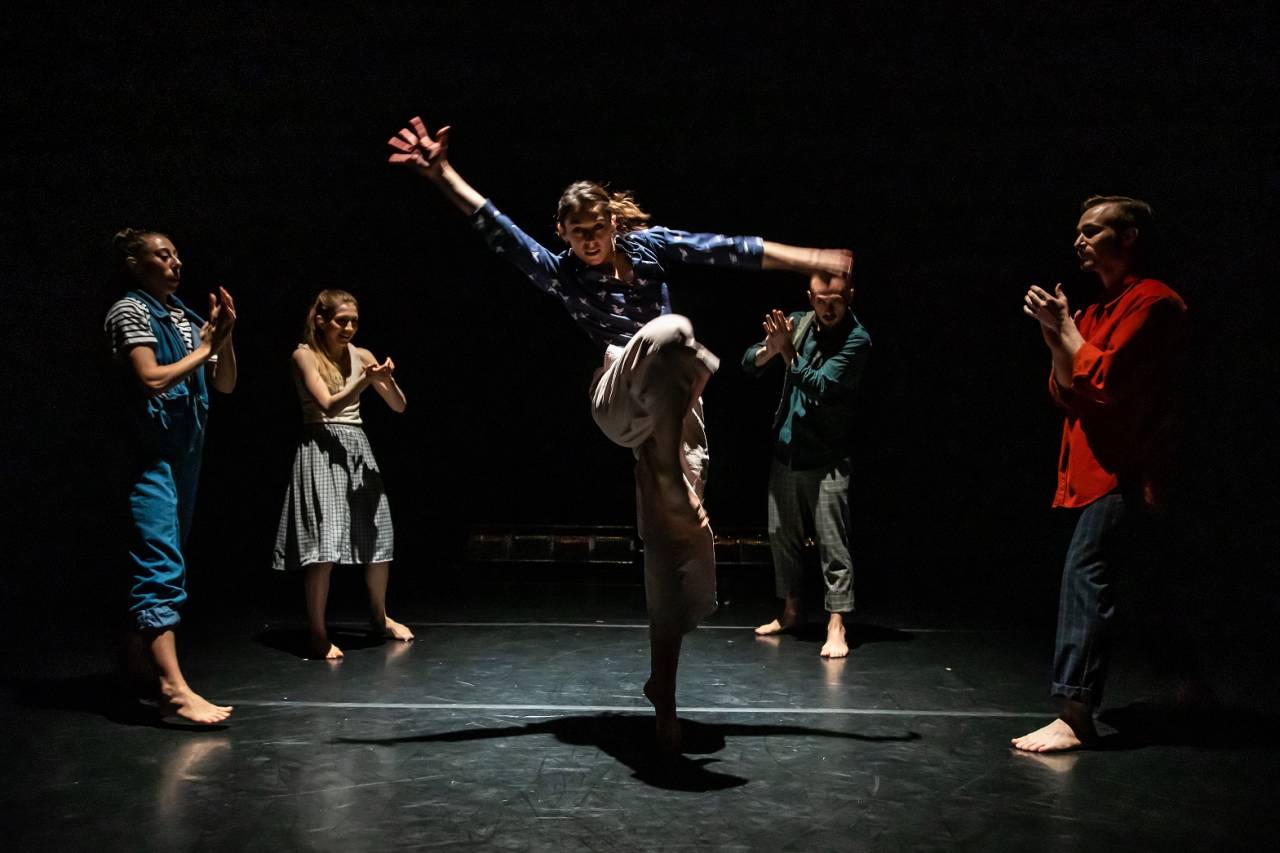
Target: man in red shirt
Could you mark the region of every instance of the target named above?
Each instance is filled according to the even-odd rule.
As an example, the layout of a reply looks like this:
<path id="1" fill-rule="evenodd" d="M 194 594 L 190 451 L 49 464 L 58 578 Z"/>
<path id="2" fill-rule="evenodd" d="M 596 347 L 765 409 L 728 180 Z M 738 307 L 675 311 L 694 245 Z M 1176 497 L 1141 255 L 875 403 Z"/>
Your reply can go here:
<path id="1" fill-rule="evenodd" d="M 1051 397 L 1066 412 L 1053 505 L 1079 512 L 1064 565 L 1053 670 L 1052 694 L 1062 700 L 1062 712 L 1052 723 L 1011 741 L 1017 749 L 1034 752 L 1054 752 L 1082 747 L 1098 737 L 1092 715 L 1100 703 L 1107 671 L 1109 627 L 1114 613 L 1113 588 L 1116 574 L 1135 547 L 1134 533 L 1143 516 L 1163 506 L 1170 448 L 1170 387 L 1173 361 L 1182 337 L 1186 305 L 1167 285 L 1141 275 L 1154 221 L 1150 205 L 1124 196 L 1093 196 L 1084 202 L 1074 245 L 1081 269 L 1097 273 L 1104 290 L 1098 301 L 1073 315 L 1060 283 L 1052 293 L 1033 285 L 1024 297 L 1024 313 L 1036 320 L 1053 359 L 1049 385 Z"/>

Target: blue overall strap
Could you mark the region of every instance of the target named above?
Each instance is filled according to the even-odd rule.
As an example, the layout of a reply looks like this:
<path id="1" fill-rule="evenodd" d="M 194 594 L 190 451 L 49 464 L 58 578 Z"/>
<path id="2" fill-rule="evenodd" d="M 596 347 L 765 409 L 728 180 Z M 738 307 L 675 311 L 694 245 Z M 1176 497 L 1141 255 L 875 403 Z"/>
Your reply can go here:
<path id="1" fill-rule="evenodd" d="M 165 408 L 176 403 L 185 403 L 200 430 L 207 420 L 208 396 L 205 370 L 199 369 L 193 371 L 180 383 L 163 394 L 146 400 L 147 414 L 156 421 L 161 428 L 169 428 L 169 420 Z M 173 320 L 169 308 L 144 290 L 136 289 L 127 294 L 147 305 L 150 315 L 150 326 L 156 341 L 155 353 L 157 365 L 175 364 L 189 353 L 181 332 Z M 180 310 L 191 325 L 193 349 L 200 344 L 199 330 L 205 321 L 175 296 L 170 296 L 170 303 Z"/>

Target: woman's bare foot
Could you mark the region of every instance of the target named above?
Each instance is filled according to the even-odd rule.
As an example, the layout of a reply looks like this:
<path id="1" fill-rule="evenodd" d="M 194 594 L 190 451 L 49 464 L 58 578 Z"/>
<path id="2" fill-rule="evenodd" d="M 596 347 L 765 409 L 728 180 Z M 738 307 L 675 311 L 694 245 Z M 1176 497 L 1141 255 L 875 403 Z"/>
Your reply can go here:
<path id="1" fill-rule="evenodd" d="M 384 623 L 381 627 L 375 622 L 373 627 L 375 632 L 379 632 L 382 636 L 401 641 L 410 641 L 414 639 L 414 635 L 408 627 L 388 617 L 384 617 Z"/>
<path id="2" fill-rule="evenodd" d="M 1039 753 L 1060 752 L 1082 748 L 1098 738 L 1091 716 L 1086 723 L 1077 721 L 1071 724 L 1062 716 L 1043 727 L 1011 741 L 1013 747 L 1020 750 Z"/>
<path id="3" fill-rule="evenodd" d="M 842 658 L 847 656 L 849 651 L 843 619 L 839 613 L 832 613 L 829 620 L 827 631 L 827 639 L 820 652 L 820 656 L 828 658 Z"/>
<path id="4" fill-rule="evenodd" d="M 340 660 L 344 656 L 342 650 L 330 642 L 326 634 L 316 635 L 312 634 L 308 643 L 309 659 Z"/>
<path id="5" fill-rule="evenodd" d="M 206 725 L 218 724 L 226 720 L 232 714 L 233 706 L 217 706 L 197 694 L 188 687 L 183 689 L 170 689 L 162 686 L 161 690 L 163 701 L 161 708 L 162 712 L 171 713 L 190 722 Z"/>
<path id="6" fill-rule="evenodd" d="M 643 690 L 644 694 L 654 707 L 656 718 L 656 739 L 660 752 L 671 755 L 679 754 L 681 750 L 681 728 L 677 715 L 674 695 L 666 696 L 659 692 L 653 685 L 653 680 L 651 679 L 645 683 Z"/>

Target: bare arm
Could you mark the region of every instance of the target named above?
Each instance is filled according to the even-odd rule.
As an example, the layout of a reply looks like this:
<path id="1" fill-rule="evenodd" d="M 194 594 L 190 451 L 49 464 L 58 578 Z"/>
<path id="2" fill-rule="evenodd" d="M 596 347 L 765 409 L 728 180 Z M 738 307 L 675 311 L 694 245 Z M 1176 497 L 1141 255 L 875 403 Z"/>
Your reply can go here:
<path id="1" fill-rule="evenodd" d="M 344 388 L 335 393 L 330 392 L 318 369 L 315 355 L 308 346 L 300 346 L 294 350 L 292 358 L 295 369 L 299 371 L 304 386 L 327 416 L 335 415 L 355 401 L 370 383 L 369 371 L 362 369 L 359 378 L 352 382 L 348 382 Z M 353 370 L 360 366 L 352 364 Z"/>
<path id="2" fill-rule="evenodd" d="M 142 344 L 133 346 L 127 352 L 129 363 L 139 382 L 150 396 L 158 396 L 173 388 L 185 380 L 194 370 L 199 369 L 207 363 L 212 351 L 210 341 L 202 340 L 195 350 L 176 362 L 164 365 L 157 364 L 153 346 Z"/>
<path id="3" fill-rule="evenodd" d="M 389 163 L 407 166 L 430 180 L 454 206 L 465 215 L 472 215 L 483 206 L 485 198 L 467 183 L 448 163 L 448 141 L 450 128 L 446 126 L 439 129 L 434 140 L 419 116 L 414 116 L 411 121 L 387 142 L 394 151 L 388 158 Z"/>
<path id="4" fill-rule="evenodd" d="M 358 349 L 359 354 L 366 367 L 366 375 L 370 377 L 370 383 L 391 409 L 399 414 L 405 410 L 407 401 L 403 392 L 394 378 L 395 365 L 390 356 L 380 365 L 369 350 Z"/>
<path id="5" fill-rule="evenodd" d="M 850 274 L 853 262 L 853 253 L 846 249 L 822 249 L 797 247 L 765 240 L 763 246 L 762 268 L 767 270 L 774 269 L 802 272 L 815 272 L 846 277 Z"/>

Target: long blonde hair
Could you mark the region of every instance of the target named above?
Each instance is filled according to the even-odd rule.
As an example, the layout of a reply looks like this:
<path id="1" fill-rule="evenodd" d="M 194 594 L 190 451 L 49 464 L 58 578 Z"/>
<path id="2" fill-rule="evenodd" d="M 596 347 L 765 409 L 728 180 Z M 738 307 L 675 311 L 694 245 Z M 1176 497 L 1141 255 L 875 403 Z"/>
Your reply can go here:
<path id="1" fill-rule="evenodd" d="M 358 311 L 358 301 L 348 292 L 336 289 L 327 289 L 320 292 L 308 312 L 303 334 L 303 343 L 311 349 L 316 356 L 318 372 L 331 393 L 341 390 L 345 383 L 340 367 L 330 356 L 321 342 L 317 338 L 316 323 L 317 317 L 328 323 L 342 305 L 349 304 Z"/>

